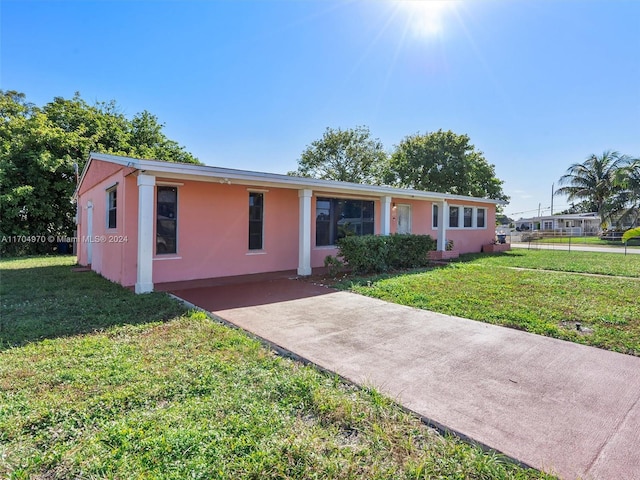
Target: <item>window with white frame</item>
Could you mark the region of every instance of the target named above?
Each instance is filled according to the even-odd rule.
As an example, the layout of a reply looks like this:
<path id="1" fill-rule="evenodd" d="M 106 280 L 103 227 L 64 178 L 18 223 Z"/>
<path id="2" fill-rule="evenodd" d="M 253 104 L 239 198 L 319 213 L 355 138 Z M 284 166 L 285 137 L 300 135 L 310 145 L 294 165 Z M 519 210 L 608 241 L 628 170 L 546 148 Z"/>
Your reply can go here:
<path id="1" fill-rule="evenodd" d="M 157 186 L 157 193 L 156 218 L 156 254 L 173 254 L 177 253 L 177 216 L 178 212 L 177 205 L 177 188 L 169 186 Z"/>
<path id="2" fill-rule="evenodd" d="M 264 208 L 264 194 L 259 192 L 249 192 L 249 237 L 248 246 L 249 250 L 263 250 L 263 230 Z"/>
<path id="3" fill-rule="evenodd" d="M 458 228 L 460 224 L 460 218 L 459 220 L 460 212 L 460 207 L 456 206 L 449 206 L 449 228 Z"/>
<path id="4" fill-rule="evenodd" d="M 112 229 L 117 228 L 117 184 L 107 190 L 107 228 Z"/>
<path id="5" fill-rule="evenodd" d="M 438 206 L 437 204 L 433 204 L 432 209 L 432 226 L 433 230 L 438 228 Z"/>
<path id="6" fill-rule="evenodd" d="M 318 197 L 316 201 L 316 246 L 326 246 L 335 245 L 338 239 L 348 235 L 365 235 L 374 233 L 374 202 L 367 200 L 358 200 L 334 198 L 324 198 Z"/>
<path id="7" fill-rule="evenodd" d="M 477 208 L 476 211 L 476 228 L 485 228 L 486 224 L 486 208 Z"/>
<path id="8" fill-rule="evenodd" d="M 464 207 L 463 210 L 463 227 L 466 228 L 472 228 L 473 226 L 473 208 L 471 207 Z"/>
<path id="9" fill-rule="evenodd" d="M 449 205 L 449 219 L 448 226 L 453 229 L 460 228 L 466 229 L 475 228 L 486 228 L 486 208 L 480 207 Z M 437 223 L 434 223 L 434 228 L 436 228 Z"/>

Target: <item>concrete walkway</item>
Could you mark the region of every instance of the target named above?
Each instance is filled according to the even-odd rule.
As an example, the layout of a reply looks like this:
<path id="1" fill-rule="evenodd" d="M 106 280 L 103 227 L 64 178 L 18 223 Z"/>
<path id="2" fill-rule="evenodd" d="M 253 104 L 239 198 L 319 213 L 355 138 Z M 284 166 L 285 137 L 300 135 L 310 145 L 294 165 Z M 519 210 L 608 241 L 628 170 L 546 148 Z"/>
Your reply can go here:
<path id="1" fill-rule="evenodd" d="M 581 244 L 578 240 L 576 243 L 569 244 L 559 243 L 556 244 L 550 243 L 545 244 L 536 242 L 528 243 L 511 243 L 511 248 L 519 248 L 535 250 L 564 250 L 593 252 L 625 254 L 625 247 L 613 247 Z M 626 250 L 627 255 L 640 254 L 640 248 L 634 247 L 628 247 Z"/>
<path id="2" fill-rule="evenodd" d="M 435 423 L 462 434 L 531 466 L 570 479 L 640 479 L 640 358 L 624 355 L 464 319 L 397 305 L 347 292 L 340 292 L 296 280 L 282 279 L 250 284 L 222 286 L 172 291 L 177 295 L 258 336 L 268 340 L 324 368 L 335 372 L 358 384 L 374 386 L 407 407 Z"/>

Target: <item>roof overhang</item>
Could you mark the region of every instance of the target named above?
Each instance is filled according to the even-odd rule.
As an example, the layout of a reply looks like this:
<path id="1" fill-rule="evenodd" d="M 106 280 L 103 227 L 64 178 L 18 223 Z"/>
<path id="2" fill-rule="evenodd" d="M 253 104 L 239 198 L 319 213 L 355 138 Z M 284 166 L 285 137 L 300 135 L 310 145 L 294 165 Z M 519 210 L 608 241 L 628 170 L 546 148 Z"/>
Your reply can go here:
<path id="1" fill-rule="evenodd" d="M 92 152 L 85 166 L 74 197 L 77 195 L 90 164 L 93 160 L 113 163 L 135 169 L 139 172 L 159 177 L 180 180 L 190 180 L 230 184 L 235 184 L 262 187 L 297 189 L 310 189 L 317 192 L 341 194 L 345 195 L 388 196 L 405 199 L 416 199 L 436 201 L 448 201 L 478 202 L 499 205 L 503 205 L 507 202 L 498 200 L 456 195 L 401 188 L 353 183 L 277 174 L 208 166 L 141 159 Z"/>

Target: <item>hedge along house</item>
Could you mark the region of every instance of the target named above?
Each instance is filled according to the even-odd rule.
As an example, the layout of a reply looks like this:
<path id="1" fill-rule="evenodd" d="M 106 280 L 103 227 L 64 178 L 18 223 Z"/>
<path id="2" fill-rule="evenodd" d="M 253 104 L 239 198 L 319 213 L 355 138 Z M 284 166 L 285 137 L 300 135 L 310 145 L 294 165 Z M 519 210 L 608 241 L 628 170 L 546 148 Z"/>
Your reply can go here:
<path id="1" fill-rule="evenodd" d="M 181 164 L 92 153 L 82 173 L 75 196 L 78 204 L 78 261 L 110 280 L 134 289 L 138 294 L 153 291 L 156 284 L 284 271 L 297 271 L 298 276 L 310 275 L 313 268 L 324 266 L 325 256 L 337 254 L 336 241 L 347 229 L 356 235 L 403 233 L 428 234 L 437 239 L 437 249 L 444 252 L 447 240 L 453 240 L 456 250 L 462 253 L 481 251 L 482 245 L 494 242 L 495 206 L 501 201 L 382 186 L 376 186 L 188 164 Z"/>

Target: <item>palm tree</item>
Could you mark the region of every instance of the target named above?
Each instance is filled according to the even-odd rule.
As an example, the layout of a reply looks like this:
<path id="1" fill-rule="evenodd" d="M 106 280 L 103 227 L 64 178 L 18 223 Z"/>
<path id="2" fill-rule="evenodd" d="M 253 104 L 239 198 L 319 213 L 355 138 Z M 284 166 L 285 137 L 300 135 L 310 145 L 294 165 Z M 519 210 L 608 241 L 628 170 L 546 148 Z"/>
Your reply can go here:
<path id="1" fill-rule="evenodd" d="M 619 196 L 618 202 L 621 206 L 619 210 L 621 222 L 622 221 L 633 226 L 638 226 L 640 222 L 640 157 L 629 161 L 625 167 L 619 169 L 616 176 L 616 182 L 622 190 Z"/>
<path id="2" fill-rule="evenodd" d="M 568 201 L 581 200 L 587 200 L 595 206 L 601 219 L 601 226 L 610 221 L 613 213 L 617 210 L 614 199 L 624 190 L 619 181 L 619 170 L 626 167 L 630 162 L 629 158 L 614 151 L 605 151 L 600 156 L 593 154 L 588 157 L 584 163 L 571 165 L 565 174 L 559 180 L 560 185 L 566 185 L 556 190 L 555 195 L 567 195 Z"/>

